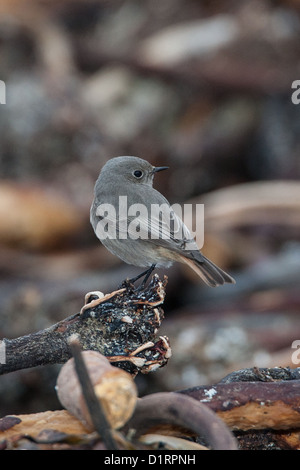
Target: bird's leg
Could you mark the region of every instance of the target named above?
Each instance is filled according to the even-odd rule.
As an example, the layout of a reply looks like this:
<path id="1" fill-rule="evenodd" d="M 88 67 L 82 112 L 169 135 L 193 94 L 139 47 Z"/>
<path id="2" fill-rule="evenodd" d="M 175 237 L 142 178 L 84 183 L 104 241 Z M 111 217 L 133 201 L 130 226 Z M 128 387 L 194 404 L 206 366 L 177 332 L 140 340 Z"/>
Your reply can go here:
<path id="1" fill-rule="evenodd" d="M 122 286 L 127 285 L 134 284 L 136 281 L 144 276 L 144 277 L 143 281 L 139 287 L 139 289 L 140 289 L 144 288 L 147 281 L 156 266 L 156 264 L 152 264 L 149 268 L 141 273 L 135 277 L 130 279 L 125 279 L 127 280 L 122 283 Z"/>
<path id="2" fill-rule="evenodd" d="M 147 270 L 144 278 L 140 286 L 139 285 L 139 289 L 143 289 L 145 287 L 146 283 L 154 269 L 155 269 L 156 265 L 157 264 L 152 264 L 148 270 Z"/>

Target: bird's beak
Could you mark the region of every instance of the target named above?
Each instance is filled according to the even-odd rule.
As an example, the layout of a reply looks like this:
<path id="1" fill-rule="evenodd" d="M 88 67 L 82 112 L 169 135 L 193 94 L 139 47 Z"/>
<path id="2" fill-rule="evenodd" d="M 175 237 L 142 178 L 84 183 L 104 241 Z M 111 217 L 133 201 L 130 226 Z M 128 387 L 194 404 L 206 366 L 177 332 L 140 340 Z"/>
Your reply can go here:
<path id="1" fill-rule="evenodd" d="M 151 174 L 153 174 L 160 171 L 168 169 L 170 167 L 164 166 L 160 167 L 154 167 L 152 171 L 151 170 Z"/>

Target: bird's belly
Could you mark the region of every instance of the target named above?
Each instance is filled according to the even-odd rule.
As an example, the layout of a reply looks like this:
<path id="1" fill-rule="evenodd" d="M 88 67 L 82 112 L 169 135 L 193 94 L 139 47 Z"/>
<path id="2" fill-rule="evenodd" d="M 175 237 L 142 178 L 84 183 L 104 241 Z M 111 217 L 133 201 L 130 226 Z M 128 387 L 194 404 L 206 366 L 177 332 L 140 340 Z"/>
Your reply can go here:
<path id="1" fill-rule="evenodd" d="M 172 260 L 160 253 L 160 248 L 150 242 L 143 240 L 134 240 L 126 239 L 122 240 L 116 239 L 107 239 L 109 238 L 100 240 L 104 246 L 113 254 L 117 256 L 125 262 L 129 264 L 141 267 L 147 267 L 155 264 L 159 267 L 168 267 L 172 265 Z"/>

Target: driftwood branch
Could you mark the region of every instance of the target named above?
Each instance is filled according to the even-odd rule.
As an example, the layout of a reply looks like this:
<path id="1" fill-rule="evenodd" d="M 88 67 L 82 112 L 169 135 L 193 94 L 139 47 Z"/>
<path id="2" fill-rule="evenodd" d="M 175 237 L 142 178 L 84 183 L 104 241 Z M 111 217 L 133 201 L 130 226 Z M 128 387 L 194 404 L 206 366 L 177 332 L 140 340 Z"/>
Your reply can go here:
<path id="1" fill-rule="evenodd" d="M 40 365 L 64 363 L 72 356 L 69 341 L 71 337 L 76 336 L 83 350 L 92 350 L 97 351 L 107 357 L 109 361 L 133 374 L 140 372 L 145 373 L 165 365 L 171 354 L 168 338 L 164 337 L 155 338 L 164 315 L 161 305 L 164 300 L 165 294 L 166 278 L 162 281 L 155 274 L 150 283 L 142 290 L 134 289 L 134 287 L 125 283 L 123 288 L 104 296 L 102 293 L 89 293 L 86 297 L 86 303 L 79 313 L 75 314 L 44 330 L 14 339 L 4 339 L 5 351 L 5 363 L 0 364 L 0 375 L 6 373 Z"/>
<path id="2" fill-rule="evenodd" d="M 231 374 L 215 385 L 195 387 L 177 392 L 193 398 L 199 402 L 205 404 L 213 411 L 233 430 L 241 431 L 270 429 L 277 430 L 300 429 L 300 368 L 290 370 L 285 368 L 265 369 L 258 369 L 254 368 L 238 371 Z"/>
<path id="3" fill-rule="evenodd" d="M 139 449 L 142 441 L 135 441 L 156 424 L 167 424 L 187 429 L 204 438 L 208 445 L 213 449 L 232 450 L 237 450 L 237 442 L 233 435 L 221 419 L 205 405 L 187 396 L 167 392 L 149 395 L 135 402 L 135 406 L 131 413 L 132 415 L 123 429 L 127 435 L 132 437 L 127 442 Z M 107 449 L 115 451 L 118 447 L 114 439 L 111 424 L 104 406 L 104 399 L 99 399 L 97 391 L 105 365 L 106 358 L 98 353 L 87 351 L 82 353 L 78 343 L 75 339 L 71 344 L 71 348 L 74 358 L 68 361 L 61 370 L 57 383 L 58 395 L 61 402 L 62 395 L 60 389 L 65 388 L 64 403 L 70 402 L 72 406 L 66 406 L 74 414 L 85 424 L 87 420 L 84 410 L 86 405 L 89 413 L 88 421 L 92 423 L 92 427 L 97 431 Z M 117 389 L 111 399 L 116 403 L 122 401 Z M 109 365 L 111 374 L 114 371 L 127 375 L 132 380 L 129 374 Z M 82 397 L 78 399 L 74 398 L 77 394 L 75 388 L 80 384 Z M 75 384 L 72 378 L 76 370 L 79 384 Z M 84 396 L 85 407 L 82 400 Z M 72 382 L 69 387 L 68 381 Z M 73 363 L 75 359 L 75 368 Z M 127 445 L 125 440 L 123 444 Z"/>
<path id="4" fill-rule="evenodd" d="M 300 368 L 294 369 L 283 368 L 265 369 L 252 368 L 234 372 L 216 384 L 196 387 L 176 392 L 162 393 L 147 396 L 138 400 L 132 416 L 120 430 L 125 443 L 116 442 L 117 447 L 126 445 L 127 436 L 132 435 L 134 440 L 128 443 L 140 449 L 143 444 L 139 438 L 154 428 L 156 433 L 165 434 L 167 425 L 168 433 L 202 440 L 210 448 L 221 449 L 248 448 L 299 448 L 300 424 Z M 156 337 L 164 315 L 161 306 L 164 300 L 166 280 L 161 281 L 156 274 L 144 290 L 134 289 L 133 285 L 127 285 L 107 295 L 100 293 L 89 293 L 86 297 L 86 302 L 80 313 L 67 318 L 45 330 L 12 340 L 5 340 L 6 363 L 0 365 L 0 373 L 41 365 L 66 362 L 72 355 L 71 344 L 75 337 L 83 350 L 97 351 L 108 359 L 114 365 L 124 369 L 134 375 L 139 371 L 145 373 L 165 365 L 171 353 L 167 337 Z M 17 429 L 22 423 L 8 423 L 4 421 L 4 429 L 8 425 Z M 106 442 L 106 447 L 113 448 L 116 444 Z"/>
<path id="5" fill-rule="evenodd" d="M 114 437 L 119 448 L 143 449 L 147 440 L 156 436 L 156 443 L 162 435 L 162 442 L 167 442 L 167 436 L 181 437 L 180 447 L 185 440 L 187 449 L 191 441 L 186 439 L 196 439 L 213 449 L 299 449 L 300 435 L 299 379 L 300 368 L 291 370 L 285 368 L 263 369 L 254 368 L 234 372 L 215 385 L 203 387 L 196 387 L 178 392 L 157 393 L 138 399 L 136 407 L 132 416 Z M 47 439 L 49 449 L 53 445 L 66 445 L 77 434 L 77 440 L 73 446 L 69 443 L 69 448 L 99 448 L 99 439 L 93 434 L 87 434 L 87 429 L 64 410 L 17 417 L 8 416 L 0 420 L 0 442 L 2 437 L 5 448 L 24 446 L 21 435 L 32 436 L 38 449 L 42 445 L 40 439 L 44 439 L 45 428 L 41 427 L 41 422 L 48 428 L 54 429 Z M 178 445 L 170 440 L 168 444 Z"/>

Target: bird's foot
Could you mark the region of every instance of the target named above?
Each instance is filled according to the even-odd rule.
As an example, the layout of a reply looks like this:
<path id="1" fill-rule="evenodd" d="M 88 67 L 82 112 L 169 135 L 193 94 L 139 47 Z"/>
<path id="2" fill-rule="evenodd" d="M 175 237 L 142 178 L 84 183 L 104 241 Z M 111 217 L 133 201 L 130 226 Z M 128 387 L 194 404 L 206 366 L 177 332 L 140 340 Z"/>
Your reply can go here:
<path id="1" fill-rule="evenodd" d="M 137 276 L 133 278 L 124 280 L 119 287 L 120 288 L 125 288 L 128 290 L 133 290 L 140 291 L 144 289 L 149 278 L 156 266 L 156 264 L 152 264 L 149 268 L 141 273 Z M 137 287 L 134 286 L 134 283 L 142 277 L 144 277 L 144 278 L 140 285 Z"/>

